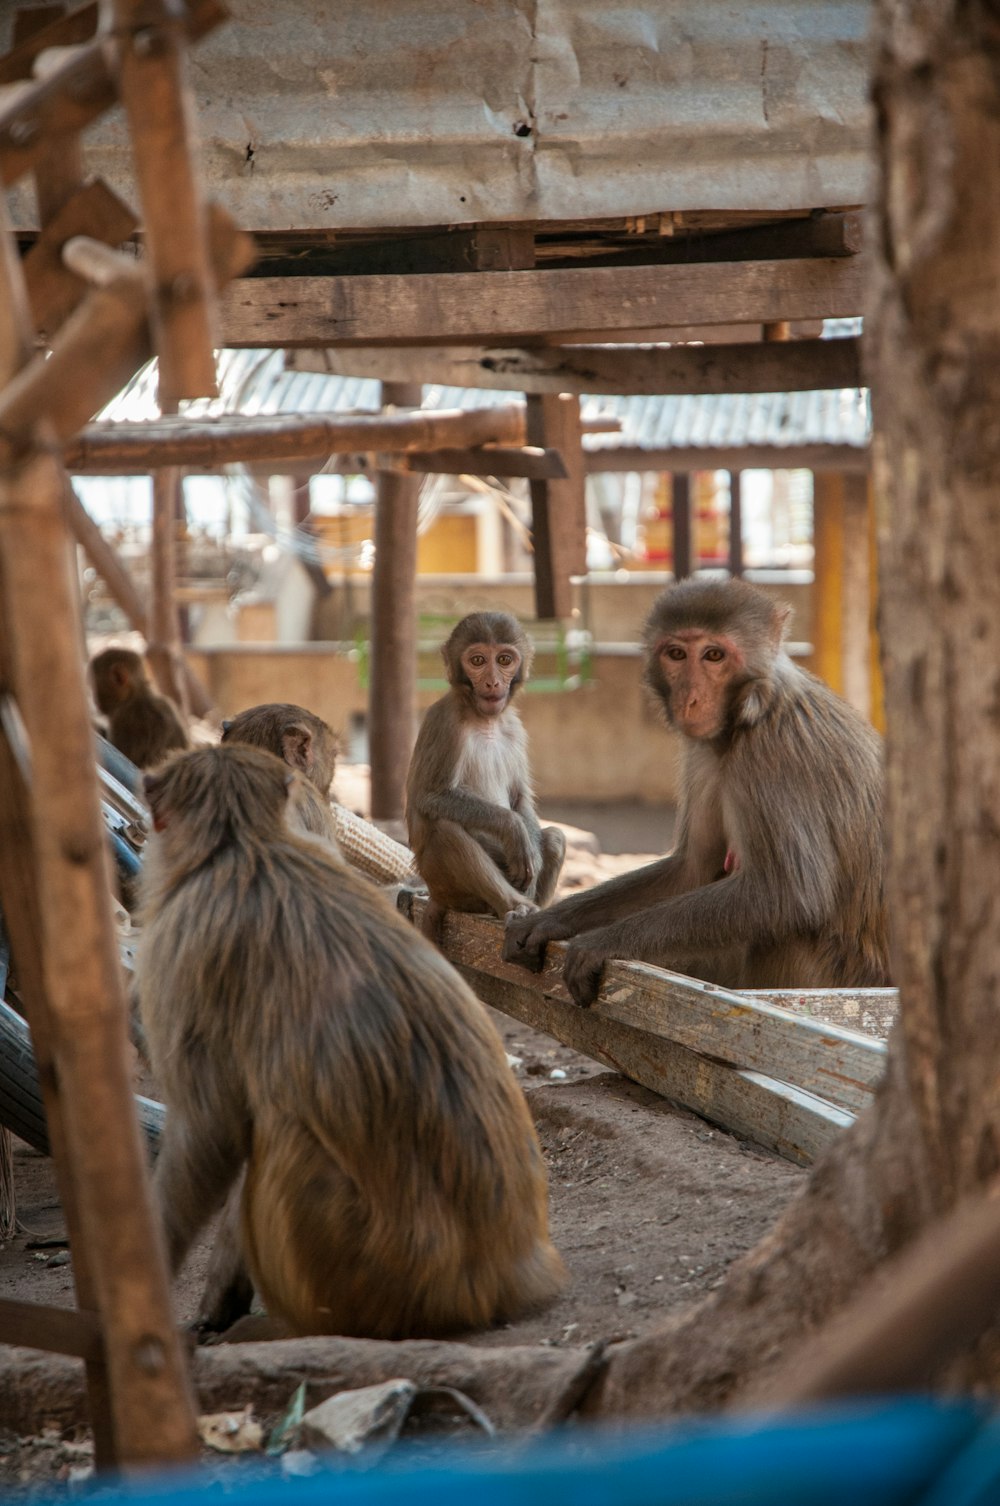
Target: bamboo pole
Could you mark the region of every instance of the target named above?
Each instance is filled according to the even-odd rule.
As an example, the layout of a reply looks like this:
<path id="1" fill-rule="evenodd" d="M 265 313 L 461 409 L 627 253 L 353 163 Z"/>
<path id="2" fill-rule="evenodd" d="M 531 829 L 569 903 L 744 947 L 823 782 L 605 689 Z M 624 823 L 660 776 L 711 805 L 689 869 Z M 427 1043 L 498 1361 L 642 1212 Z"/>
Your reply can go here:
<path id="1" fill-rule="evenodd" d="M 371 813 L 377 819 L 396 819 L 403 815 L 406 776 L 415 735 L 416 699 L 416 634 L 415 593 L 419 478 L 381 470 L 376 479 L 375 552 L 371 597 L 371 674 L 368 702 L 368 727 L 371 773 Z M 419 405 L 423 394 L 420 384 L 382 384 L 382 396 L 384 405 Z"/>
<path id="2" fill-rule="evenodd" d="M 115 1450 L 122 1465 L 191 1459 L 196 1449 L 192 1395 L 171 1313 L 162 1238 L 154 1213 L 132 1096 L 127 1053 L 124 994 L 109 899 L 111 881 L 104 841 L 82 669 L 83 652 L 64 519 L 65 479 L 51 455 L 28 445 L 0 474 L 0 573 L 12 687 L 29 738 L 31 763 L 30 820 L 32 876 L 40 903 L 41 955 L 64 1144 L 76 1193 L 82 1243 L 103 1332 Z M 4 227 L 0 283 L 0 379 L 17 370 L 29 347 L 29 322 L 23 283 Z M 11 937 L 15 949 L 30 956 L 33 940 L 25 929 Z"/>
<path id="3" fill-rule="evenodd" d="M 182 659 L 176 597 L 176 535 L 177 493 L 180 482 L 180 471 L 173 466 L 153 472 L 153 507 L 151 553 L 151 591 L 147 653 L 157 683 L 161 691 L 172 699 L 186 715 L 188 709 L 183 691 Z"/>
<path id="4" fill-rule="evenodd" d="M 74 474 L 130 474 L 165 465 L 212 468 L 238 462 L 302 460 L 337 453 L 389 453 L 475 447 L 491 443 L 524 445 L 526 438 L 524 405 L 512 404 L 499 407 L 429 413 L 280 415 L 268 417 L 162 421 L 158 423 L 92 425 L 64 445 L 64 464 Z"/>

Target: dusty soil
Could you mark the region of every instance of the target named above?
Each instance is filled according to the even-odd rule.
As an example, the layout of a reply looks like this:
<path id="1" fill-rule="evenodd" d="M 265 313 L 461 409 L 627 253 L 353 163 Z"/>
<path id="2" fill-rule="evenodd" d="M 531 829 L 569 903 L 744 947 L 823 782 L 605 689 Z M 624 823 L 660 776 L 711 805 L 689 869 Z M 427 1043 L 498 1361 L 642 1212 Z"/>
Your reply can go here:
<path id="1" fill-rule="evenodd" d="M 732 1137 L 516 1021 L 494 1015 L 537 1122 L 550 1176 L 550 1213 L 553 1236 L 572 1274 L 567 1291 L 546 1313 L 471 1339 L 478 1346 L 518 1344 L 568 1345 L 640 1335 L 719 1284 L 728 1265 L 760 1238 L 801 1183 L 802 1171 Z M 50 1161 L 15 1141 L 14 1167 L 20 1230 L 0 1251 L 0 1281 L 6 1297 L 61 1306 L 73 1306 L 72 1275 Z M 91 1467 L 87 1435 L 64 1437 L 53 1431 L 26 1440 L 3 1432 L 0 1417 L 0 1491 L 38 1492 L 85 1477 Z M 577 888 L 648 859 L 648 855 L 595 853 L 596 844 L 582 832 L 573 843 L 566 873 L 567 888 Z M 192 1255 L 174 1290 L 177 1318 L 183 1325 L 196 1316 L 209 1245 L 204 1240 Z"/>

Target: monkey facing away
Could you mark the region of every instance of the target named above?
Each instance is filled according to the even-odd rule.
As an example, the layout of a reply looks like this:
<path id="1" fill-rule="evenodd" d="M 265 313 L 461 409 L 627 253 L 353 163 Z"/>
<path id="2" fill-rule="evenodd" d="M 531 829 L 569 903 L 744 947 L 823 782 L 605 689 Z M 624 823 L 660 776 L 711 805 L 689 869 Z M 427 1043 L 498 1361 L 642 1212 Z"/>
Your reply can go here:
<path id="1" fill-rule="evenodd" d="M 174 1271 L 246 1162 L 242 1207 L 243 1241 L 252 1276 L 269 1310 L 294 1330 L 389 1338 L 436 1335 L 504 1320 L 556 1296 L 565 1270 L 547 1235 L 546 1176 L 531 1118 L 485 1009 L 444 959 L 376 892 L 320 843 L 298 836 L 283 823 L 289 770 L 267 752 L 237 744 L 180 755 L 144 781 L 156 828 L 144 869 L 145 919 L 137 963 L 137 987 L 150 1053 L 169 1112 L 154 1178 Z"/>
<path id="2" fill-rule="evenodd" d="M 883 776 L 880 740 L 871 727 L 822 682 L 794 665 L 782 646 L 789 611 L 746 582 L 689 580 L 666 590 L 654 604 L 645 629 L 647 683 L 662 704 L 668 723 L 684 737 L 684 767 L 676 847 L 671 855 L 535 914 L 510 920 L 504 941 L 504 959 L 539 969 L 547 942 L 571 938 L 563 975 L 576 1003 L 589 1006 L 598 994 L 603 964 L 610 959 L 645 960 L 732 987 L 843 987 L 884 985 L 889 981 L 887 923 L 883 891 Z"/>
<path id="3" fill-rule="evenodd" d="M 535 813 L 524 728 L 510 701 L 529 674 L 533 646 L 516 619 L 507 613 L 486 611 L 468 615 L 455 627 L 442 649 L 450 690 L 427 711 L 417 738 L 407 780 L 407 823 L 417 867 L 431 894 L 424 921 L 428 934 L 436 934 L 445 910 L 521 914 L 551 901 L 565 855 L 565 837 L 556 827 L 541 828 Z"/>
<path id="4" fill-rule="evenodd" d="M 149 768 L 160 762 L 170 751 L 187 749 L 189 739 L 178 711 L 172 701 L 156 692 L 149 681 L 141 655 L 125 648 L 111 647 L 94 656 L 90 661 L 89 672 L 95 702 L 100 713 L 108 720 L 108 740 L 140 769 Z"/>
<path id="5" fill-rule="evenodd" d="M 290 703 L 267 703 L 244 710 L 223 722 L 221 742 L 225 744 L 242 743 L 265 749 L 300 771 L 304 778 L 291 792 L 288 815 L 290 823 L 301 832 L 323 837 L 337 847 L 336 831 L 330 811 L 330 794 L 339 746 L 337 735 L 324 720 L 301 706 Z"/>

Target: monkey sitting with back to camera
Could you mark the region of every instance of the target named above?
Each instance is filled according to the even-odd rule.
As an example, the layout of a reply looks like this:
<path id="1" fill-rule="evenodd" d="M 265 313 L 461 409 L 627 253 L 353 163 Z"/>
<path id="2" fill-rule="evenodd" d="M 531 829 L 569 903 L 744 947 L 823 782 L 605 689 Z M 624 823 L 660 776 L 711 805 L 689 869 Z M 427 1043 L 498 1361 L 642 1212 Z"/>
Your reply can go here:
<path id="1" fill-rule="evenodd" d="M 408 773 L 406 807 L 410 844 L 430 895 L 423 922 L 424 933 L 437 939 L 446 910 L 519 916 L 551 901 L 565 857 L 565 835 L 556 827 L 542 828 L 536 817 L 524 728 L 511 702 L 529 674 L 534 649 L 517 619 L 507 613 L 482 610 L 460 620 L 441 649 L 451 689 L 429 708 L 420 727 Z"/>
<path id="2" fill-rule="evenodd" d="M 504 1321 L 551 1300 L 564 1285 L 565 1269 L 548 1236 L 546 1175 L 534 1127 L 487 1011 L 448 963 L 369 885 L 354 875 L 326 845 L 295 834 L 284 821 L 290 774 L 284 762 L 254 747 L 233 745 L 180 754 L 143 781 L 155 823 L 143 871 L 144 921 L 137 957 L 137 988 L 150 1056 L 169 1111 L 154 1179 L 173 1272 L 246 1164 L 242 1201 L 242 1242 L 253 1280 L 269 1311 L 296 1333 L 334 1333 L 381 1338 L 430 1337 Z"/>
<path id="3" fill-rule="evenodd" d="M 604 965 L 610 959 L 643 960 L 735 988 L 876 987 L 889 983 L 888 930 L 884 891 L 884 780 L 880 740 L 871 726 L 821 681 L 795 665 L 783 646 L 789 610 L 742 580 L 689 580 L 668 588 L 654 604 L 646 626 L 646 679 L 670 726 L 682 734 L 684 755 L 676 848 L 669 856 L 507 925 L 503 958 L 539 970 L 548 941 L 569 940 L 563 973 L 575 1002 L 587 1006 L 597 997 Z"/>
<path id="4" fill-rule="evenodd" d="M 89 663 L 89 675 L 97 710 L 107 719 L 109 741 L 139 769 L 151 768 L 171 752 L 188 748 L 190 743 L 180 715 L 173 702 L 154 690 L 148 678 L 143 660 L 137 652 L 121 647 L 111 647 L 94 656 Z"/>

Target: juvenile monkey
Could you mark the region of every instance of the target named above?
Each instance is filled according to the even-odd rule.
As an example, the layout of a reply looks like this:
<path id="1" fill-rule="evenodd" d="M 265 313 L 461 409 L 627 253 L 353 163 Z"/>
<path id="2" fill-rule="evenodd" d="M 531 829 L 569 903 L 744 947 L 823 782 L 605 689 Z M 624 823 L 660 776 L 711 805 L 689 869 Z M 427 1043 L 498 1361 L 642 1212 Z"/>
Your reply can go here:
<path id="1" fill-rule="evenodd" d="M 289 820 L 299 831 L 323 837 L 337 847 L 336 833 L 330 810 L 330 794 L 339 746 L 338 737 L 325 721 L 303 707 L 290 703 L 267 703 L 247 709 L 224 721 L 221 740 L 223 744 L 242 743 L 265 749 L 305 776 L 292 791 Z"/>
<path id="2" fill-rule="evenodd" d="M 646 682 L 662 705 L 668 723 L 684 737 L 684 767 L 677 843 L 672 855 L 573 897 L 540 914 L 514 918 L 507 926 L 503 956 L 533 969 L 540 968 L 547 942 L 571 938 L 563 975 L 576 1002 L 587 1006 L 597 997 L 604 963 L 612 958 L 644 960 L 733 987 L 862 987 L 888 984 L 888 939 L 883 887 L 883 774 L 880 741 L 871 727 L 821 681 L 796 666 L 782 647 L 789 611 L 746 582 L 687 580 L 660 595 L 646 624 Z"/>
<path id="3" fill-rule="evenodd" d="M 533 649 L 518 621 L 506 612 L 474 612 L 460 621 L 441 649 L 451 689 L 427 711 L 419 732 L 408 774 L 406 806 L 409 837 L 419 871 L 431 892 L 423 926 L 429 935 L 436 936 L 445 910 L 523 914 L 549 902 L 554 892 L 565 855 L 565 837 L 556 827 L 541 828 L 535 812 L 524 728 L 510 702 L 529 674 Z"/>
<path id="4" fill-rule="evenodd" d="M 111 647 L 94 656 L 90 662 L 89 671 L 95 702 L 100 713 L 108 720 L 108 740 L 140 769 L 152 767 L 172 751 L 189 747 L 189 739 L 177 709 L 171 701 L 154 690 L 147 676 L 143 661 L 139 654 L 125 648 Z"/>
<path id="5" fill-rule="evenodd" d="M 391 1338 L 437 1335 L 508 1319 L 557 1295 L 566 1274 L 547 1232 L 545 1171 L 530 1116 L 485 1009 L 444 959 L 378 894 L 323 845 L 294 834 L 283 822 L 289 770 L 274 755 L 237 744 L 182 754 L 144 781 L 156 829 L 144 869 L 145 918 L 137 962 L 137 988 L 151 1057 L 169 1112 L 154 1177 L 173 1271 L 246 1162 L 242 1207 L 243 1242 L 253 1279 L 269 1310 L 295 1331 Z"/>

